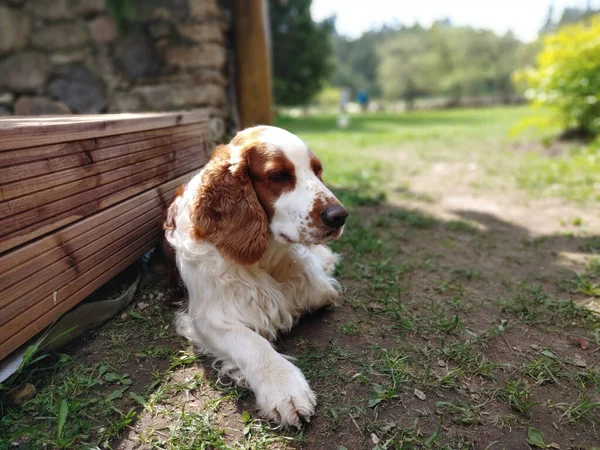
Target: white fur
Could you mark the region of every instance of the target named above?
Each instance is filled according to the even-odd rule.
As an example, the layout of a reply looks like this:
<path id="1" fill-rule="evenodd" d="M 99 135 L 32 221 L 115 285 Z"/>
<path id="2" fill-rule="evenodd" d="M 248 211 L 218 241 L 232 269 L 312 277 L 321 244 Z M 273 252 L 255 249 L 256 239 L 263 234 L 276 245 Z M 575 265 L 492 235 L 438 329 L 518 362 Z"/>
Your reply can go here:
<path id="1" fill-rule="evenodd" d="M 296 167 L 297 188 L 281 197 L 275 204 L 275 214 L 270 226 L 271 236 L 267 250 L 257 263 L 246 266 L 233 263 L 225 259 L 214 245 L 207 241 L 195 241 L 190 234 L 191 224 L 189 206 L 194 200 L 201 178 L 201 173 L 195 176 L 187 186 L 183 195 L 177 198 L 177 212 L 174 229 L 166 232 L 167 240 L 175 250 L 178 269 L 189 293 L 189 311 L 179 314 L 176 322 L 178 332 L 208 353 L 215 356 L 220 365 L 220 370 L 238 383 L 243 383 L 254 392 L 258 408 L 262 416 L 285 426 L 301 426 L 301 419 L 308 420 L 315 413 L 316 397 L 301 371 L 285 357 L 277 352 L 271 344 L 280 332 L 288 331 L 304 313 L 335 302 L 339 297 L 341 289 L 339 284 L 332 276 L 338 257 L 326 246 L 283 242 L 277 233 L 284 233 L 289 239 L 297 242 L 300 234 L 298 222 L 308 214 L 316 195 L 334 196 L 311 171 L 307 146 L 295 136 L 283 130 L 269 127 L 260 139 L 268 142 L 276 142 Z"/>

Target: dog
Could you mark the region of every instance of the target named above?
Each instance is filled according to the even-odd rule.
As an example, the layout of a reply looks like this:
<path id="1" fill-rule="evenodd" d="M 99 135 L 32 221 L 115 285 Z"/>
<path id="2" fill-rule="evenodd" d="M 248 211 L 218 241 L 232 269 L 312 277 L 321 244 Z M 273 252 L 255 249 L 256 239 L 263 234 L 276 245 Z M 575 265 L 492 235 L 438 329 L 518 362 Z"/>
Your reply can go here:
<path id="1" fill-rule="evenodd" d="M 321 162 L 299 137 L 283 129 L 269 126 L 259 126 L 240 131 L 228 145 L 217 146 L 207 165 L 184 186 L 169 207 L 164 224 L 166 242 L 174 252 L 178 272 L 188 293 L 188 309 L 176 315 L 177 332 L 191 341 L 197 349 L 214 356 L 221 374 L 252 390 L 261 416 L 284 427 L 299 426 L 315 414 L 316 398 L 302 372 L 291 362 L 292 358 L 279 354 L 272 345 L 279 333 L 289 331 L 304 313 L 336 303 L 341 293 L 340 283 L 332 276 L 339 257 L 325 245 L 329 240 L 340 238 L 349 212 L 323 183 Z"/>

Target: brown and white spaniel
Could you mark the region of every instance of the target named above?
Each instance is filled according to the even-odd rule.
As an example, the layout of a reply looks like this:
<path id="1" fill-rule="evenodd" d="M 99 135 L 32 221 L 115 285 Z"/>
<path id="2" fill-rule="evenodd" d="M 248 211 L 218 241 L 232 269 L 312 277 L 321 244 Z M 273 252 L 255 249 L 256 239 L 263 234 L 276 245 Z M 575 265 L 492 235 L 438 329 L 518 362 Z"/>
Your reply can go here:
<path id="1" fill-rule="evenodd" d="M 286 426 L 300 426 L 302 420 L 309 421 L 315 411 L 316 397 L 301 371 L 285 356 L 278 353 L 271 344 L 281 331 L 288 331 L 304 313 L 335 302 L 340 296 L 340 285 L 332 276 L 338 256 L 323 244 L 342 235 L 347 213 L 341 203 L 322 182 L 321 162 L 300 138 L 280 128 L 261 126 L 239 132 L 230 143 L 216 148 L 210 161 L 187 185 L 170 206 L 165 224 L 166 239 L 174 251 L 178 269 L 189 295 L 189 310 L 179 313 L 176 322 L 178 332 L 193 342 L 197 348 L 216 357 L 221 373 L 253 390 L 261 416 Z"/>

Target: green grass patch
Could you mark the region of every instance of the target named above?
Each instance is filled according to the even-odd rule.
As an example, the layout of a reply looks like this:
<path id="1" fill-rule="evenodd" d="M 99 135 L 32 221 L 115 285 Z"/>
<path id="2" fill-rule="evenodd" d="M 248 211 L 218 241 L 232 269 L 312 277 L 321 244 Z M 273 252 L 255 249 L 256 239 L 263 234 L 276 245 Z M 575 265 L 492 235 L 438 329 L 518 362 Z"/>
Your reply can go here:
<path id="1" fill-rule="evenodd" d="M 558 197 L 562 197 L 578 201 L 600 201 L 600 140 L 596 143 L 585 146 L 579 146 L 563 155 L 556 157 L 550 157 L 534 153 L 528 154 L 523 160 L 523 164 L 515 175 L 518 186 L 531 192 Z"/>

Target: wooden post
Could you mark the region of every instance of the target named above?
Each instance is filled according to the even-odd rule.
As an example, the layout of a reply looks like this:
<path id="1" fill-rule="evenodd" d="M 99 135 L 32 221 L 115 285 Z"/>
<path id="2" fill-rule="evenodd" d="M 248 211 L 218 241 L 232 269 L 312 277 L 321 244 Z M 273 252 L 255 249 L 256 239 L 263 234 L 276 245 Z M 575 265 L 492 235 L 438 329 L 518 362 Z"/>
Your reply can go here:
<path id="1" fill-rule="evenodd" d="M 246 127 L 259 124 L 272 124 L 272 118 L 271 50 L 267 0 L 234 0 L 234 8 L 237 92 L 240 117 L 242 127 Z"/>

